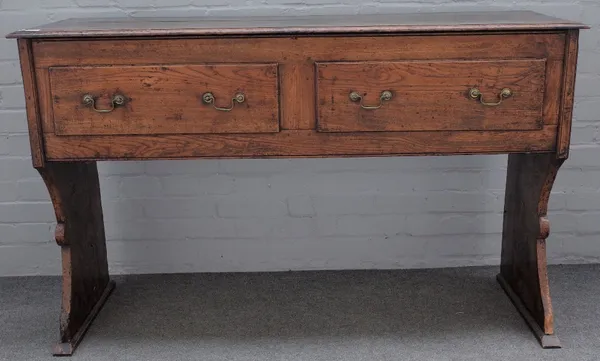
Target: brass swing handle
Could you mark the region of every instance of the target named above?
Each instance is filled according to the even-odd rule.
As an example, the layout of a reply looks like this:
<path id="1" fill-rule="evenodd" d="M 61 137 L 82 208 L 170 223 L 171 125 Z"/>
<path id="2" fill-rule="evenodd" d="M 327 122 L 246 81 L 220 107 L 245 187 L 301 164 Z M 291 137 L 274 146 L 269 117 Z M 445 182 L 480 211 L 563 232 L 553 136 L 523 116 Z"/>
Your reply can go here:
<path id="1" fill-rule="evenodd" d="M 496 102 L 485 102 L 483 98 L 483 94 L 481 92 L 478 88 L 471 88 L 469 91 L 469 96 L 474 99 L 479 99 L 481 103 L 482 104 L 486 106 L 496 106 L 500 105 L 503 101 L 503 100 L 512 96 L 513 94 L 512 90 L 509 88 L 503 88 L 498 96 L 498 101 Z"/>
<path id="2" fill-rule="evenodd" d="M 111 103 L 111 107 L 108 109 L 100 109 L 96 108 L 95 102 L 96 100 L 93 96 L 89 94 L 85 94 L 83 97 L 83 104 L 90 107 L 95 111 L 99 113 L 107 113 L 111 112 L 118 106 L 125 104 L 125 96 L 117 94 L 112 96 Z"/>
<path id="3" fill-rule="evenodd" d="M 388 90 L 384 91 L 380 94 L 380 100 L 379 105 L 373 106 L 364 105 L 362 96 L 357 92 L 354 91 L 349 94 L 349 97 L 352 102 L 360 102 L 360 106 L 362 109 L 369 110 L 373 110 L 378 109 L 382 107 L 385 101 L 388 101 L 392 99 L 393 95 L 391 91 Z"/>
<path id="4" fill-rule="evenodd" d="M 202 99 L 203 103 L 208 105 L 212 104 L 215 109 L 219 111 L 230 112 L 234 107 L 236 103 L 240 103 L 240 104 L 245 102 L 245 95 L 242 93 L 238 93 L 232 98 L 232 102 L 230 107 L 224 108 L 226 107 L 220 107 L 216 106 L 215 102 L 215 98 L 213 94 L 211 92 L 207 92 L 202 95 Z"/>

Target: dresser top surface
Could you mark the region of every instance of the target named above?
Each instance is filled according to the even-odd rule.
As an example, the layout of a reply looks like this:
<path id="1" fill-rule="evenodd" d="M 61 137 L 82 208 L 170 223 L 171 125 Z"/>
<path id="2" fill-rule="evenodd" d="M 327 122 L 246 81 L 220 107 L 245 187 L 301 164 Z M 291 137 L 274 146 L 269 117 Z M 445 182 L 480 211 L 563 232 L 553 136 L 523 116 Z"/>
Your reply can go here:
<path id="1" fill-rule="evenodd" d="M 567 29 L 587 28 L 581 23 L 556 18 L 529 11 L 495 11 L 490 12 L 419 13 L 411 14 L 345 15 L 328 16 L 324 15 L 296 16 L 211 17 L 177 18 L 81 18 L 64 20 L 34 28 L 23 29 L 7 35 L 8 38 L 107 37 L 170 36 L 253 35 L 296 35 L 355 33 L 445 32 L 450 31 L 511 31 Z"/>

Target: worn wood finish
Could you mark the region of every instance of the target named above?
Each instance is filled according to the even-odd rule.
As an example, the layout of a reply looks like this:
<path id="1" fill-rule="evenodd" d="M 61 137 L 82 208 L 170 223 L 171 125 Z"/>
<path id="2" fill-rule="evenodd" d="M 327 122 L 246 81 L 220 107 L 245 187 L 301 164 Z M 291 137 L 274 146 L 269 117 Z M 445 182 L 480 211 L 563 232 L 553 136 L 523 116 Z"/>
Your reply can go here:
<path id="1" fill-rule="evenodd" d="M 511 286 L 510 286 L 500 273 L 496 276 L 498 282 L 523 318 L 540 343 L 543 348 L 561 348 L 561 343 L 556 334 L 546 334 L 532 316 L 527 307 L 523 302 L 518 294 L 513 291 Z"/>
<path id="2" fill-rule="evenodd" d="M 152 38 L 136 39 L 108 39 L 101 41 L 74 40 L 60 41 L 40 39 L 33 40 L 33 50 L 36 61 L 36 67 L 65 66 L 120 65 L 160 65 L 214 63 L 275 63 L 342 61 L 378 61 L 471 59 L 476 60 L 499 59 L 546 59 L 564 61 L 565 34 L 556 32 L 542 33 L 512 33 L 500 34 L 492 32 L 465 35 L 451 34 L 437 34 L 433 36 L 411 35 L 391 36 L 352 36 L 252 38 L 178 38 L 165 40 Z"/>
<path id="3" fill-rule="evenodd" d="M 546 255 L 546 240 L 549 234 L 549 222 L 547 216 L 548 203 L 552 187 L 558 170 L 564 160 L 556 158 L 556 154 L 511 154 L 508 163 L 501 259 L 501 271 L 498 277 L 513 300 L 516 295 L 524 307 L 521 312 L 528 312 L 526 320 L 534 320 L 535 324 L 529 324 L 535 330 L 537 326 L 544 332 L 538 337 L 543 346 L 561 347 L 554 336 L 553 313 L 549 290 Z"/>
<path id="4" fill-rule="evenodd" d="M 506 41 L 508 35 L 493 34 L 455 35 L 438 35 L 430 37 L 405 35 L 399 38 L 385 37 L 252 38 L 236 39 L 167 39 L 83 41 L 37 41 L 33 44 L 42 118 L 43 133 L 55 133 L 48 67 L 60 67 L 129 66 L 133 63 L 139 66 L 166 66 L 205 63 L 213 64 L 266 63 L 279 63 L 281 129 L 314 129 L 316 120 L 315 113 L 315 62 L 342 61 L 395 61 L 408 60 L 447 61 L 453 59 L 503 60 L 516 58 L 527 59 L 547 59 L 547 64 L 544 104 L 544 124 L 557 124 L 559 102 L 565 46 L 565 35 L 560 33 L 510 34 L 510 41 Z"/>
<path id="5" fill-rule="evenodd" d="M 561 102 L 561 118 L 558 133 L 558 140 L 557 153 L 559 158 L 565 159 L 568 157 L 571 134 L 571 128 L 574 100 L 575 80 L 577 67 L 578 47 L 578 42 L 579 30 L 568 30 L 566 41 L 566 48 L 565 52 L 563 88 Z"/>
<path id="6" fill-rule="evenodd" d="M 55 130 L 56 135 L 165 134 L 224 133 L 259 133 L 279 131 L 277 65 L 238 64 L 234 65 L 129 66 L 93 67 L 51 67 L 50 72 Z M 125 104 L 114 108 L 110 113 L 99 113 L 81 102 L 85 93 L 96 98 L 95 107 L 102 109 L 111 109 L 111 99 L 116 93 L 125 97 Z M 228 109 L 233 106 L 230 112 L 215 109 L 212 104 L 204 104 L 202 97 L 207 92 L 214 94 L 214 106 Z M 232 98 L 239 93 L 244 94 L 244 102 L 233 104 Z"/>
<path id="7" fill-rule="evenodd" d="M 545 59 L 529 60 L 487 61 L 427 61 L 393 62 L 325 63 L 317 63 L 318 130 L 328 132 L 379 131 L 482 130 L 530 130 L 542 128 L 542 112 L 545 89 Z M 471 88 L 479 88 L 485 102 L 497 102 L 502 88 L 510 88 L 514 94 L 497 106 L 485 106 L 468 95 Z M 359 92 L 365 106 L 380 106 L 380 109 L 362 109 L 360 101 L 354 102 L 348 97 L 351 92 Z M 383 91 L 391 91 L 393 98 L 382 102 L 379 97 Z"/>
<path id="8" fill-rule="evenodd" d="M 18 44 L 20 63 L 26 100 L 26 109 L 32 161 L 34 167 L 43 167 L 45 160 L 43 150 L 43 140 L 40 110 L 38 95 L 38 88 L 36 83 L 33 56 L 31 46 L 31 41 L 26 39 L 19 39 Z"/>
<path id="9" fill-rule="evenodd" d="M 439 154 L 491 154 L 513 152 L 552 152 L 556 145 L 556 126 L 549 126 L 540 131 L 528 131 L 524 132 L 510 131 L 505 132 L 493 131 L 453 132 L 434 131 L 430 132 L 332 133 L 316 133 L 312 131 L 284 131 L 272 134 L 206 135 L 123 136 L 100 137 L 86 136 L 71 136 L 67 137 L 46 135 L 46 154 L 49 159 L 57 160 L 62 159 L 165 159 L 194 157 L 224 158 L 307 157 L 348 156 L 434 155 Z"/>
<path id="10" fill-rule="evenodd" d="M 8 37 L 28 37 L 32 38 L 55 37 L 97 37 L 166 36 L 249 35 L 276 35 L 289 34 L 300 35 L 350 33 L 368 33 L 477 31 L 494 30 L 525 30 L 529 31 L 555 29 L 586 28 L 583 24 L 551 17 L 529 11 L 423 13 L 403 14 L 302 16 L 224 17 L 188 18 L 122 18 L 110 19 L 94 18 L 65 20 L 39 27 L 21 30 L 8 35 Z"/>
<path id="11" fill-rule="evenodd" d="M 55 236 L 57 244 L 61 247 L 62 261 L 62 301 L 60 319 L 60 340 L 54 349 L 55 355 L 70 355 L 78 344 L 115 285 L 109 279 L 103 219 L 96 162 L 67 163 L 63 162 L 49 162 L 43 167 L 38 169 L 48 189 L 54 208 L 57 221 Z"/>
<path id="12" fill-rule="evenodd" d="M 280 75 L 281 85 L 280 100 L 282 105 L 281 110 L 281 128 L 290 130 L 299 129 L 315 129 L 315 106 L 314 87 L 315 81 L 314 64 L 308 60 L 303 62 L 299 62 L 285 63 L 280 65 Z"/>
<path id="13" fill-rule="evenodd" d="M 554 59 L 546 59 L 546 72 L 545 77 L 546 81 L 546 85 L 543 114 L 544 120 L 543 119 L 544 124 L 558 124 L 560 113 L 560 100 L 562 96 L 562 88 L 561 83 L 562 79 L 563 67 L 562 61 Z"/>
<path id="14" fill-rule="evenodd" d="M 61 340 L 54 350 L 56 355 L 71 355 L 113 288 L 109 280 L 96 160 L 204 158 L 336 157 L 510 153 L 499 282 L 545 348 L 561 346 L 554 331 L 546 265 L 545 243 L 550 229 L 546 216 L 548 199 L 554 178 L 569 149 L 578 34 L 583 25 L 528 12 L 471 13 L 274 18 L 118 19 L 91 19 L 69 20 L 9 34 L 18 39 L 25 89 L 33 161 L 48 186 L 57 214 L 56 242 L 61 246 L 63 263 L 63 298 L 61 316 Z M 235 93 L 243 92 L 246 100 L 229 111 L 218 111 L 200 99 L 205 92 L 214 93 L 217 107 L 228 108 Z M 112 95 L 123 95 L 126 102 L 109 112 L 97 113 L 82 101 L 85 94 L 93 95 L 98 109 L 110 109 Z M 363 109 L 348 97 L 352 91 L 359 92 L 367 106 L 377 105 L 383 90 L 390 90 L 393 96 L 378 109 Z M 496 102 L 502 88 L 511 88 L 513 94 L 497 106 L 485 106 L 468 94 L 476 86 L 487 102 Z"/>

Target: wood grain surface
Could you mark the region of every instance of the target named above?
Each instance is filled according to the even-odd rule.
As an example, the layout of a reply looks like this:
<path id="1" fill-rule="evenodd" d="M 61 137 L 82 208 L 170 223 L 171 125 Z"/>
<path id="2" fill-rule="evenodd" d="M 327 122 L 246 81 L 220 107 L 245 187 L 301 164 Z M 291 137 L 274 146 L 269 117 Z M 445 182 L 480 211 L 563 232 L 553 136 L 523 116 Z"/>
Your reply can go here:
<path id="1" fill-rule="evenodd" d="M 552 187 L 558 170 L 564 160 L 556 158 L 556 154 L 513 154 L 509 156 L 506 190 L 500 276 L 520 299 L 544 334 L 550 335 L 554 333 L 553 313 L 549 290 L 546 254 L 546 240 L 549 234 L 549 222 L 547 218 L 548 203 Z"/>
<path id="2" fill-rule="evenodd" d="M 43 166 L 45 161 L 43 147 L 43 131 L 42 127 L 39 100 L 39 89 L 36 80 L 34 63 L 30 40 L 22 39 L 18 39 L 18 45 L 21 71 L 23 79 L 23 84 L 26 100 L 26 111 L 32 162 L 34 167 L 38 168 Z"/>
<path id="3" fill-rule="evenodd" d="M 564 67 L 563 91 L 560 103 L 561 109 L 561 117 L 559 125 L 557 151 L 558 157 L 564 159 L 568 158 L 570 144 L 574 101 L 575 83 L 577 67 L 579 30 L 572 30 L 567 33 L 566 43 Z"/>
<path id="4" fill-rule="evenodd" d="M 385 131 L 477 130 L 529 130 L 542 128 L 542 112 L 545 89 L 545 59 L 531 60 L 485 61 L 435 61 L 334 63 L 317 63 L 318 130 L 328 132 Z M 471 88 L 479 88 L 485 102 L 497 102 L 502 88 L 510 88 L 514 94 L 497 106 L 485 106 L 468 95 Z M 359 92 L 366 106 L 382 106 L 378 109 L 362 109 L 359 102 L 353 102 L 349 97 L 350 92 Z M 379 95 L 384 91 L 391 91 L 393 99 L 381 102 Z"/>
<path id="5" fill-rule="evenodd" d="M 279 131 L 278 90 L 277 66 L 272 64 L 230 64 L 226 65 L 133 66 L 91 67 L 50 67 L 50 73 L 55 131 L 57 135 L 163 134 L 226 133 L 252 133 L 275 132 Z M 117 106 L 111 113 L 99 113 L 81 102 L 84 94 L 91 94 L 96 100 L 96 107 L 110 110 L 112 97 L 117 94 L 123 95 L 127 102 L 122 106 Z M 203 104 L 202 95 L 209 91 L 215 96 L 215 106 L 229 108 L 232 104 L 232 99 L 238 92 L 245 95 L 244 103 L 235 103 L 229 112 L 217 110 L 210 104 Z"/>
<path id="6" fill-rule="evenodd" d="M 515 59 L 546 59 L 547 64 L 543 124 L 557 124 L 565 44 L 565 35 L 552 33 L 520 34 L 505 35 L 493 33 L 467 36 L 456 35 L 422 36 L 279 38 L 213 39 L 168 39 L 81 41 L 34 41 L 33 48 L 36 61 L 36 80 L 38 85 L 43 129 L 44 133 L 55 133 L 53 104 L 48 69 L 58 67 L 130 67 L 132 63 L 139 67 L 161 67 L 203 65 L 237 65 L 249 63 L 277 63 L 280 83 L 281 129 L 315 129 L 315 62 L 364 61 L 445 61 L 468 58 L 480 61 Z M 86 78 L 74 79 L 75 84 L 79 81 L 91 86 Z"/>
<path id="7" fill-rule="evenodd" d="M 267 38 L 260 37 L 240 38 L 205 38 L 157 39 L 152 38 L 136 39 L 109 39 L 101 41 L 72 40 L 64 41 L 33 40 L 33 49 L 36 67 L 100 65 L 154 65 L 216 63 L 276 63 L 337 61 L 430 60 L 468 59 L 473 60 L 527 58 L 564 60 L 565 33 L 500 34 L 493 32 L 467 35 L 451 34 L 431 36 L 410 35 L 392 36 L 367 36 L 289 37 Z"/>
<path id="8" fill-rule="evenodd" d="M 57 221 L 56 232 L 56 241 L 61 248 L 62 260 L 62 298 L 60 318 L 60 340 L 54 351 L 57 354 L 71 354 L 91 321 L 100 307 L 99 303 L 107 297 L 106 292 L 112 288 L 109 281 L 105 236 L 96 162 L 79 162 L 75 163 L 55 162 L 47 162 L 44 167 L 38 169 L 48 189 L 54 208 Z"/>
<path id="9" fill-rule="evenodd" d="M 585 28 L 584 24 L 555 18 L 530 11 L 495 11 L 489 12 L 412 13 L 392 14 L 281 16 L 166 18 L 95 18 L 69 19 L 46 25 L 22 30 L 9 34 L 8 38 L 21 37 L 37 38 L 46 37 L 113 37 L 150 36 L 172 36 L 193 35 L 197 36 L 218 35 L 275 35 L 290 34 L 301 35 L 347 33 L 374 33 L 464 31 L 503 30 L 539 30 Z"/>
<path id="10" fill-rule="evenodd" d="M 312 131 L 285 131 L 269 134 L 246 134 L 224 135 L 215 134 L 197 135 L 127 136 L 64 136 L 46 135 L 46 152 L 48 159 L 56 160 L 61 159 L 161 159 L 195 157 L 220 158 L 311 157 L 352 156 L 383 156 L 429 154 L 480 154 L 519 152 L 545 152 L 554 151 L 556 144 L 556 126 L 547 126 L 541 131 L 487 131 L 453 132 L 445 131 L 417 132 L 341 133 L 319 133 Z"/>
<path id="11" fill-rule="evenodd" d="M 314 63 L 308 59 L 306 61 L 290 62 L 284 62 L 280 65 L 281 83 L 280 99 L 281 103 L 281 125 L 282 129 L 314 129 L 316 121 L 315 114 L 316 101 L 315 96 L 315 80 Z"/>

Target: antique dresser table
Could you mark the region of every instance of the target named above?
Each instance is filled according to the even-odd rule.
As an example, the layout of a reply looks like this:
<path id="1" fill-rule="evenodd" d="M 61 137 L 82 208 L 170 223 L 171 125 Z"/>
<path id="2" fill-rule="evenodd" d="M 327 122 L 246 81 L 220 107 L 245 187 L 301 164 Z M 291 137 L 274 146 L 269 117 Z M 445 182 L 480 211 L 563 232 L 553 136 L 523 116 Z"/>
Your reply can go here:
<path id="1" fill-rule="evenodd" d="M 243 18 L 91 19 L 67 20 L 10 34 L 18 43 L 25 93 L 33 166 L 40 172 L 49 190 L 57 218 L 55 236 L 62 253 L 62 310 L 60 316 L 60 340 L 53 353 L 70 356 L 113 289 L 109 276 L 96 161 L 150 159 L 389 156 L 505 153 L 509 154 L 499 282 L 545 348 L 560 346 L 554 330 L 546 264 L 547 212 L 548 199 L 558 168 L 568 156 L 579 31 L 586 26 L 526 11 L 516 12 Z"/>

